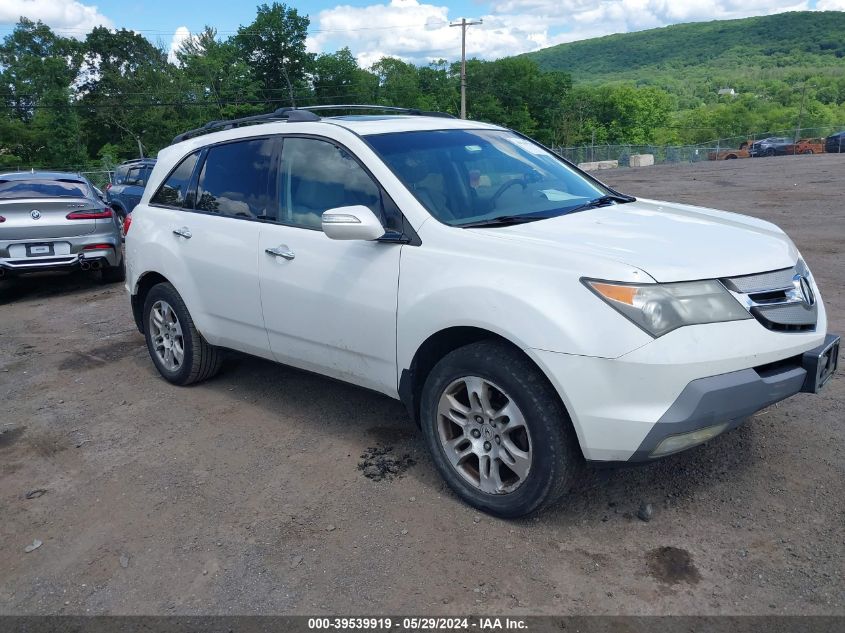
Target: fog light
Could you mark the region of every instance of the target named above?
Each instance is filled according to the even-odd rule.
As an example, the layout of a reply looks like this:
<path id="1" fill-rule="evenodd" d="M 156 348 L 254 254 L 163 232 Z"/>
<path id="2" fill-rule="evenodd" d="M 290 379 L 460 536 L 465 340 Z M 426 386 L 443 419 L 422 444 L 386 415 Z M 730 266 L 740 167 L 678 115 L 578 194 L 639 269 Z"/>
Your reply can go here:
<path id="1" fill-rule="evenodd" d="M 723 432 L 728 427 L 728 422 L 689 432 L 671 436 L 662 440 L 651 454 L 650 457 L 659 457 L 675 453 L 707 441 Z"/>

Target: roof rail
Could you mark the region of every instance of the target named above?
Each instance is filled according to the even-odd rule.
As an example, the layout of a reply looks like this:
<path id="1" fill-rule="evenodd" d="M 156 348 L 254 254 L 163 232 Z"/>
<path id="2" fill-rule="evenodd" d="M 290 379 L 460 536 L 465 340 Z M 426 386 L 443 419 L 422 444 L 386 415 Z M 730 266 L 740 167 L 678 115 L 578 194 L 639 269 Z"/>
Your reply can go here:
<path id="1" fill-rule="evenodd" d="M 448 113 L 435 111 L 426 111 L 415 108 L 407 108 L 391 106 L 360 104 L 352 104 L 334 105 L 328 104 L 326 105 L 305 106 L 298 109 L 312 111 L 337 110 L 361 110 L 370 111 L 374 110 L 381 111 L 392 112 L 414 116 L 425 116 L 447 118 L 457 118 Z"/>
<path id="2" fill-rule="evenodd" d="M 224 130 L 248 124 L 284 120 L 292 122 L 301 121 L 316 121 L 321 120 L 319 116 L 303 109 L 284 107 L 268 113 L 227 120 L 217 120 L 211 121 L 200 127 L 177 135 L 173 140 L 173 144 L 198 136 L 220 130 Z"/>

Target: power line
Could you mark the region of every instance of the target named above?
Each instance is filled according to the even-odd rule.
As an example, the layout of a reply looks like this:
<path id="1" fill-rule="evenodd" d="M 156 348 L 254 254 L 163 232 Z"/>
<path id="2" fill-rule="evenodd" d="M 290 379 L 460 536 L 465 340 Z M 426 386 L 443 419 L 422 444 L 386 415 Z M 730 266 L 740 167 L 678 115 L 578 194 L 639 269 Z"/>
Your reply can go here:
<path id="1" fill-rule="evenodd" d="M 363 27 L 339 29 L 309 29 L 305 32 L 310 35 L 329 33 L 339 33 L 384 30 L 390 30 L 436 26 L 445 26 L 449 23 L 443 19 L 424 23 L 371 27 Z M 111 32 L 124 30 L 136 33 L 144 33 L 152 35 L 165 35 L 172 36 L 179 27 L 170 30 L 140 29 L 123 27 L 117 28 L 107 28 Z M 58 27 L 50 29 L 57 33 L 76 33 L 87 34 L 94 29 L 75 29 Z M 214 30 L 217 35 L 234 35 L 252 29 L 252 24 L 233 31 L 224 31 Z M 0 27 L 0 32 L 14 33 L 16 26 Z M 189 31 L 192 36 L 202 33 Z"/>
<path id="2" fill-rule="evenodd" d="M 228 98 L 211 101 L 183 101 L 136 103 L 84 103 L 78 102 L 63 104 L 37 104 L 27 107 L 26 110 L 34 110 L 45 109 L 50 110 L 70 108 L 84 110 L 135 108 L 175 107 L 201 107 L 212 108 L 227 105 L 267 105 L 275 103 L 290 103 L 290 98 L 273 97 L 264 99 L 242 100 Z M 294 97 L 303 100 L 318 100 L 351 99 L 357 98 L 359 95 L 351 94 L 325 95 L 302 94 Z M 9 105 L 0 105 L 0 109 L 15 110 L 15 106 Z"/>

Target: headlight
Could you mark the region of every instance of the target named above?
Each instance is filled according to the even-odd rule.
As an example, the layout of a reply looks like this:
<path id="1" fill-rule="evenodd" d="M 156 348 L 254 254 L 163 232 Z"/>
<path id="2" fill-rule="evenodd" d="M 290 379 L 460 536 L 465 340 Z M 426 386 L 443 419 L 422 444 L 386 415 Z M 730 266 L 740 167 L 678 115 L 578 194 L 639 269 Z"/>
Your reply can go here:
<path id="1" fill-rule="evenodd" d="M 682 326 L 747 319 L 753 317 L 717 280 L 660 284 L 627 284 L 585 279 L 583 283 L 612 307 L 654 337 L 658 337 Z"/>

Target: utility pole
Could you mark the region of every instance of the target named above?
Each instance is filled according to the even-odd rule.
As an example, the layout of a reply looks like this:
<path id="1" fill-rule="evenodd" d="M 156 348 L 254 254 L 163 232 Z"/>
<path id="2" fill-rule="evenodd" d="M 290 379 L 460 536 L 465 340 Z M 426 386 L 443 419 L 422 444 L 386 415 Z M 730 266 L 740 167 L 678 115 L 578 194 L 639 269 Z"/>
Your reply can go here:
<path id="1" fill-rule="evenodd" d="M 802 86 L 802 90 L 801 99 L 798 118 L 797 125 L 793 147 L 793 156 L 796 152 L 797 148 L 797 144 L 800 137 L 801 127 L 801 121 L 803 114 L 807 82 L 805 81 Z"/>
<path id="2" fill-rule="evenodd" d="M 461 35 L 461 105 L 460 119 L 466 119 L 466 34 L 467 26 L 482 24 L 484 22 L 480 19 L 475 21 L 469 21 L 463 17 L 460 22 L 451 23 L 450 27 L 460 26 L 462 30 Z"/>

